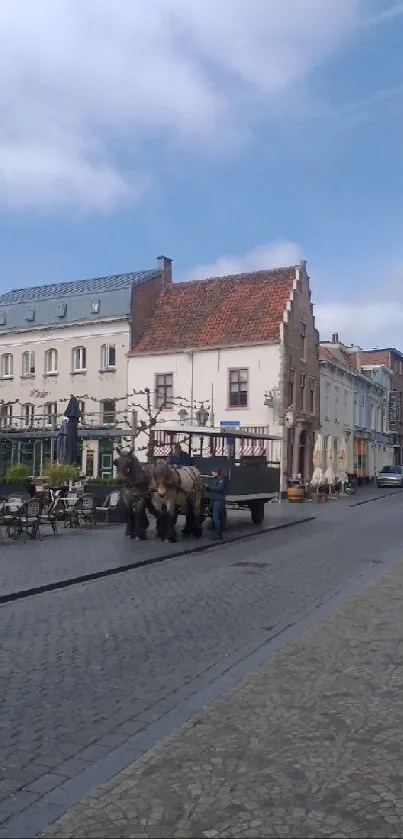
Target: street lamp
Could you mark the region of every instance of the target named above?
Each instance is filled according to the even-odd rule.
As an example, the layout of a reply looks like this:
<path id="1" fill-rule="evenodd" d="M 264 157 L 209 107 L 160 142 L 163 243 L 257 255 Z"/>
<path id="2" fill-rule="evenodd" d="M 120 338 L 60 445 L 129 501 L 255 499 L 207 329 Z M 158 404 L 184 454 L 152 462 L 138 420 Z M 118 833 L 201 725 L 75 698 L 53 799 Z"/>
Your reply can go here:
<path id="1" fill-rule="evenodd" d="M 195 415 L 197 424 L 200 426 L 205 426 L 207 423 L 209 416 L 209 411 L 204 407 L 204 403 L 202 402 L 199 409 L 197 410 Z"/>
<path id="2" fill-rule="evenodd" d="M 273 426 L 277 423 L 281 416 L 281 399 L 282 393 L 280 387 L 276 386 L 264 393 L 264 405 L 272 410 L 272 416 Z M 279 502 L 281 502 L 283 485 L 283 456 L 284 432 L 283 421 L 280 419 L 281 433 L 281 437 L 279 446 L 280 450 L 279 452 L 280 472 Z"/>
<path id="3" fill-rule="evenodd" d="M 275 387 L 265 392 L 264 397 L 264 405 L 270 408 L 273 412 L 273 425 L 278 417 L 281 398 L 281 391 L 279 387 Z"/>
<path id="4" fill-rule="evenodd" d="M 179 417 L 181 425 L 184 425 L 188 416 L 188 412 L 185 408 L 181 408 L 178 413 L 179 413 Z"/>

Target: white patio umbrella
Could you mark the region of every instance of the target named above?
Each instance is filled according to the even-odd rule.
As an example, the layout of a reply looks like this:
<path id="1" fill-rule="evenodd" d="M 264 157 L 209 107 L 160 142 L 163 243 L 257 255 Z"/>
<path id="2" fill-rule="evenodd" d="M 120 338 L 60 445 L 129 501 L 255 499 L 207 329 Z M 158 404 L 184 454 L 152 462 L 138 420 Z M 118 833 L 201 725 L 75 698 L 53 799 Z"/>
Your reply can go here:
<path id="1" fill-rule="evenodd" d="M 318 433 L 316 439 L 313 454 L 313 462 L 314 470 L 311 482 L 312 485 L 318 487 L 324 482 L 324 443 L 322 434 Z"/>
<path id="2" fill-rule="evenodd" d="M 344 485 L 348 482 L 348 478 L 347 471 L 348 461 L 347 444 L 345 436 L 343 434 L 341 441 L 338 456 L 338 464 L 339 478 L 344 490 Z"/>
<path id="3" fill-rule="evenodd" d="M 325 473 L 325 478 L 330 486 L 333 486 L 335 482 L 334 459 L 333 441 L 331 436 L 329 435 L 327 443 L 327 467 Z"/>

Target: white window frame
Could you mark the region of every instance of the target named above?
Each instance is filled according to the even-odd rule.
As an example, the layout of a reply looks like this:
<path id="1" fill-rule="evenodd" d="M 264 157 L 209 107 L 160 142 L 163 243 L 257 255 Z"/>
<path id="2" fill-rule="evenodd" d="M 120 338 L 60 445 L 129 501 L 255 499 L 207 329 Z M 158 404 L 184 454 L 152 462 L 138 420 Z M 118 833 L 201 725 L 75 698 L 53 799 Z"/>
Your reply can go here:
<path id="1" fill-rule="evenodd" d="M 250 383 L 249 368 L 245 367 L 228 368 L 227 381 L 227 406 L 229 410 L 238 410 L 247 409 L 249 405 L 249 387 Z M 231 401 L 231 395 L 237 393 L 239 401 L 236 404 Z M 240 393 L 246 393 L 246 400 L 245 404 L 241 404 L 240 397 Z M 238 391 L 231 391 L 231 385 L 238 385 Z M 231 380 L 236 373 L 237 380 Z M 246 384 L 246 389 L 240 386 Z"/>
<path id="2" fill-rule="evenodd" d="M 10 428 L 12 424 L 13 418 L 13 407 L 12 403 L 4 403 L 0 408 L 0 427 L 5 428 Z"/>
<path id="3" fill-rule="evenodd" d="M 101 401 L 101 425 L 115 425 L 116 421 L 116 400 L 112 399 L 106 399 Z M 114 403 L 114 414 L 113 419 L 109 421 L 105 420 L 105 414 L 107 413 L 112 415 L 112 411 L 105 411 L 105 403 Z"/>
<path id="4" fill-rule="evenodd" d="M 1 359 L 1 379 L 13 379 L 13 353 L 7 352 L 2 354 Z"/>
<path id="5" fill-rule="evenodd" d="M 84 425 L 85 421 L 85 403 L 83 400 L 79 400 L 79 404 L 80 418 L 79 420 L 82 425 Z"/>
<path id="6" fill-rule="evenodd" d="M 22 377 L 28 377 L 35 376 L 36 370 L 36 364 L 35 351 L 29 350 L 31 351 L 24 351 L 22 355 Z"/>
<path id="7" fill-rule="evenodd" d="M 354 391 L 354 396 L 353 419 L 354 425 L 359 426 L 359 418 L 358 397 L 358 391 Z"/>
<path id="8" fill-rule="evenodd" d="M 45 426 L 54 428 L 57 423 L 57 402 L 53 401 L 52 402 L 48 402 L 44 404 L 45 411 L 44 424 Z"/>
<path id="9" fill-rule="evenodd" d="M 173 372 L 168 372 L 164 373 L 159 373 L 155 375 L 155 405 L 158 409 L 165 410 L 171 410 L 174 406 L 174 376 Z M 167 383 L 167 379 L 171 379 L 170 383 Z M 172 391 L 169 396 L 168 391 Z"/>
<path id="10" fill-rule="evenodd" d="M 35 405 L 32 403 L 24 403 L 22 406 L 22 425 L 25 427 L 31 427 L 34 425 L 35 413 Z"/>
<path id="11" fill-rule="evenodd" d="M 113 344 L 106 343 L 101 346 L 101 370 L 105 371 L 116 370 L 116 346 L 117 345 Z M 110 354 L 112 350 L 114 354 L 114 363 L 110 363 Z"/>
<path id="12" fill-rule="evenodd" d="M 325 419 L 329 420 L 329 403 L 330 393 L 331 383 L 327 381 L 325 383 L 325 398 L 324 402 L 325 414 Z"/>
<path id="13" fill-rule="evenodd" d="M 73 348 L 72 353 L 72 373 L 82 373 L 87 371 L 87 351 L 85 346 L 80 345 Z"/>
<path id="14" fill-rule="evenodd" d="M 58 375 L 58 350 L 55 348 L 50 348 L 45 351 L 44 363 L 45 371 L 45 375 Z"/>

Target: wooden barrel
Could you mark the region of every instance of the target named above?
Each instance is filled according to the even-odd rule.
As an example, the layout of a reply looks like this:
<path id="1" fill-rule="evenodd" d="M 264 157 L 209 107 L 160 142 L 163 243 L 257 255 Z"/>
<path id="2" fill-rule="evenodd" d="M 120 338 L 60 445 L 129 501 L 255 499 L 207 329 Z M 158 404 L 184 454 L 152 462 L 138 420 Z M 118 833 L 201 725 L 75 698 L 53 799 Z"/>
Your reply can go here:
<path id="1" fill-rule="evenodd" d="M 302 503 L 304 500 L 304 488 L 301 486 L 290 486 L 287 490 L 287 495 L 289 503 Z"/>

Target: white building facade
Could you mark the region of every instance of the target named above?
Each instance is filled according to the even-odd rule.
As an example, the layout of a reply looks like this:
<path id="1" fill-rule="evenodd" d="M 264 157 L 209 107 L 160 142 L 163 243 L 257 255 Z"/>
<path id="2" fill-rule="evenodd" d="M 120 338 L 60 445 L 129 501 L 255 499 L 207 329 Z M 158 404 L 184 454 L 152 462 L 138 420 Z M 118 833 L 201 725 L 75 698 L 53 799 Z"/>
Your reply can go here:
<path id="1" fill-rule="evenodd" d="M 355 376 L 349 365 L 338 358 L 326 347 L 321 345 L 319 349 L 320 369 L 320 430 L 324 443 L 324 469 L 327 465 L 328 439 L 332 439 L 333 461 L 337 465 L 337 459 L 343 436 L 346 443 L 347 455 L 347 473 L 353 473 L 354 410 Z"/>
<path id="2" fill-rule="evenodd" d="M 198 408 L 202 405 L 209 411 L 208 425 L 241 427 L 254 433 L 277 435 L 282 433 L 281 419 L 274 406 L 270 407 L 266 404 L 268 392 L 278 392 L 281 370 L 281 354 L 280 345 L 262 345 L 257 346 L 217 348 L 147 355 L 134 355 L 128 359 L 128 392 L 150 388 L 155 412 L 162 406 L 159 422 L 178 422 L 186 410 L 186 421 L 197 423 L 195 416 Z M 140 457 L 145 452 L 147 444 L 146 435 L 141 433 L 135 443 Z M 246 444 L 245 454 L 259 454 L 264 447 L 258 442 Z M 169 441 L 161 438 L 156 450 L 161 455 L 169 452 Z M 131 408 L 139 405 L 139 397 L 131 397 L 128 402 Z M 140 421 L 145 415 L 140 409 L 137 416 Z"/>
<path id="3" fill-rule="evenodd" d="M 271 445 L 247 439 L 241 452 L 246 455 L 263 455 L 281 462 L 282 490 L 286 488 L 287 478 L 299 473 L 308 480 L 312 471 L 314 433 L 319 421 L 319 372 L 317 338 L 310 296 L 309 279 L 303 262 L 298 266 L 172 285 L 160 298 L 153 317 L 139 342 L 130 353 L 128 365 L 128 391 L 149 389 L 159 420 L 196 422 L 196 408 L 202 404 L 209 412 L 208 423 L 213 426 L 239 428 L 255 434 L 268 434 L 281 437 L 281 445 L 274 456 Z M 147 449 L 147 434 L 141 432 L 136 441 L 136 452 L 143 458 Z M 162 432 L 154 453 L 163 455 L 169 452 L 169 440 Z M 138 422 L 144 419 L 140 396 L 130 400 L 129 407 L 138 410 Z"/>
<path id="4" fill-rule="evenodd" d="M 81 470 L 88 478 L 112 476 L 116 440 L 120 442 L 119 431 L 127 432 L 131 429 L 127 412 L 127 358 L 136 329 L 141 326 L 144 301 L 152 307 L 166 281 L 170 282 L 170 260 L 161 257 L 155 269 L 127 274 L 18 290 L 0 296 L 0 472 L 4 472 L 8 466 L 23 462 L 30 466 L 33 476 L 42 474 L 46 462 L 54 460 L 56 455 L 56 436 L 71 394 L 77 398 L 81 412 L 79 431 L 82 442 Z"/>
<path id="5" fill-rule="evenodd" d="M 373 481 L 377 472 L 384 466 L 392 464 L 394 456 L 393 439 L 388 423 L 388 408 L 392 382 L 392 372 L 384 365 L 369 364 L 361 366 L 359 348 L 355 347 L 347 347 L 339 342 L 336 333 L 331 342 L 322 342 L 319 349 L 320 363 L 320 430 L 324 438 L 325 458 L 325 468 L 328 439 L 332 439 L 333 458 L 335 465 L 343 436 L 346 443 L 347 453 L 347 472 L 362 482 Z"/>

